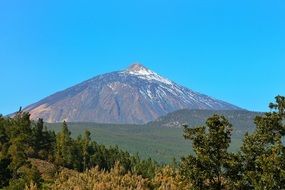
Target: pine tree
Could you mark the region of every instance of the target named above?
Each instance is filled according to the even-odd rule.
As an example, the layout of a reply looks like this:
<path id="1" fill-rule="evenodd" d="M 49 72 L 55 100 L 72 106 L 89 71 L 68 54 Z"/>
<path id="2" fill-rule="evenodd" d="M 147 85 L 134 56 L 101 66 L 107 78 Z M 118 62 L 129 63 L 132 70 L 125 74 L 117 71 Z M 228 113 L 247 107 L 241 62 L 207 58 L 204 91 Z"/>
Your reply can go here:
<path id="1" fill-rule="evenodd" d="M 225 184 L 227 180 L 226 174 L 227 170 L 226 166 L 230 159 L 230 155 L 227 151 L 230 145 L 231 139 L 232 126 L 227 120 L 224 116 L 215 115 L 207 119 L 205 126 L 194 128 L 190 128 L 185 125 L 184 137 L 192 141 L 192 145 L 196 156 L 191 155 L 187 157 L 182 158 L 180 169 L 182 176 L 186 179 L 192 184 L 194 189 L 211 189 L 220 190 L 225 188 Z"/>
<path id="2" fill-rule="evenodd" d="M 9 181 L 12 176 L 12 171 L 7 167 L 9 166 L 11 161 L 7 153 L 8 153 L 9 143 L 9 137 L 8 137 L 6 129 L 7 129 L 7 122 L 0 114 L 0 189 L 3 187 L 8 185 L 9 183 Z"/>
<path id="3" fill-rule="evenodd" d="M 63 123 L 61 132 L 57 134 L 56 139 L 56 144 L 55 163 L 58 165 L 70 168 L 72 168 L 73 164 L 73 156 L 72 151 L 73 145 L 73 141 L 71 137 L 71 134 L 69 130 L 66 122 L 64 121 Z"/>
<path id="4" fill-rule="evenodd" d="M 31 156 L 38 158 L 39 156 L 39 152 L 43 149 L 44 139 L 43 133 L 44 123 L 42 119 L 39 119 L 35 125 L 35 126 L 32 130 L 32 143 L 34 151 L 34 154 Z"/>
<path id="5" fill-rule="evenodd" d="M 4 179 L 9 180 L 9 186 L 5 189 L 21 190 L 25 188 L 25 184 L 33 180 L 38 184 L 40 183 L 41 179 L 37 169 L 32 167 L 28 159 L 30 154 L 34 148 L 32 142 L 33 135 L 31 127 L 30 114 L 20 111 L 12 118 L 8 118 L 4 119 L 4 128 L 0 129 L 1 137 L 1 154 L 0 159 L 1 171 L 0 173 L 4 172 Z M 1 186 L 7 186 L 8 182 L 6 181 L 3 182 L 1 178 Z M 5 134 L 3 139 L 3 130 Z M 7 142 L 2 146 L 4 141 Z"/>
<path id="6" fill-rule="evenodd" d="M 85 130 L 84 135 L 82 141 L 82 147 L 83 163 L 83 170 L 85 170 L 89 168 L 90 160 L 90 147 L 91 137 L 91 133 L 87 130 Z"/>
<path id="7" fill-rule="evenodd" d="M 257 116 L 255 120 L 256 128 L 255 132 L 252 134 L 246 134 L 241 150 L 241 154 L 243 163 L 243 184 L 245 188 L 250 189 L 285 189 L 285 148 L 282 139 L 284 139 L 285 133 L 285 127 L 284 122 L 285 116 L 284 112 L 285 108 L 285 97 L 277 96 L 275 103 L 270 103 L 269 107 L 274 111 L 266 113 L 262 116 Z"/>
<path id="8" fill-rule="evenodd" d="M 36 158 L 38 158 L 46 160 L 52 160 L 51 156 L 53 153 L 55 138 L 55 133 L 47 130 L 46 126 L 44 126 L 44 124 L 43 119 L 39 119 L 35 125 L 32 129 L 32 135 L 31 137 L 33 149 L 34 151 L 32 156 Z"/>
<path id="9" fill-rule="evenodd" d="M 7 122 L 0 114 L 0 189 L 3 187 L 8 185 L 9 183 L 9 181 L 12 176 L 12 171 L 8 168 L 9 164 L 10 166 L 11 160 L 8 155 L 9 142 L 9 138 L 7 134 Z"/>
<path id="10" fill-rule="evenodd" d="M 7 132 L 9 137 L 9 143 L 10 145 L 8 149 L 8 153 L 10 157 L 11 161 L 10 166 L 9 164 L 9 169 L 13 171 L 13 177 L 15 178 L 17 175 L 16 171 L 23 165 L 28 163 L 27 160 L 27 155 L 30 149 L 30 145 L 31 127 L 30 116 L 28 113 L 22 112 L 18 112 L 14 118 L 10 120 L 9 128 Z"/>

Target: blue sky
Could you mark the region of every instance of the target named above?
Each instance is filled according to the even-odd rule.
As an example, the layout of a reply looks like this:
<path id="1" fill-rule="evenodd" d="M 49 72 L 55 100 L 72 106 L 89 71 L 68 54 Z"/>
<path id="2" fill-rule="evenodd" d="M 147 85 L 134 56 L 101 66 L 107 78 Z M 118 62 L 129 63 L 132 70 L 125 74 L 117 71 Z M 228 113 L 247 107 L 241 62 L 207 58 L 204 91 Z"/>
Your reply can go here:
<path id="1" fill-rule="evenodd" d="M 162 75 L 194 90 L 231 103 L 250 110 L 266 111 L 268 103 L 278 94 L 285 95 L 285 0 L 279 0 L 238 0 L 234 1 L 206 0 L 142 0 L 66 1 L 10 0 L 0 2 L 0 78 L 1 82 L 0 105 L 0 113 L 7 114 L 15 111 L 21 106 L 25 106 L 53 93 L 71 86 L 96 75 L 125 68 L 132 63 L 138 61 Z"/>

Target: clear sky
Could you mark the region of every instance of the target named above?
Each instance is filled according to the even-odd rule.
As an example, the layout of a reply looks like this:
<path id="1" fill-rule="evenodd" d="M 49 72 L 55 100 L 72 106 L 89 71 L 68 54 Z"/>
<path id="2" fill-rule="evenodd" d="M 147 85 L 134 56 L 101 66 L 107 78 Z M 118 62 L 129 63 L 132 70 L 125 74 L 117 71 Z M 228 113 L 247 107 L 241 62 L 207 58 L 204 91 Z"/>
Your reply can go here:
<path id="1" fill-rule="evenodd" d="M 136 61 L 164 76 L 194 90 L 231 103 L 250 110 L 266 111 L 268 103 L 278 94 L 285 95 L 285 0 L 222 0 L 118 0 L 89 1 L 55 0 L 42 1 L 36 0 L 2 0 L 0 4 L 0 78 L 1 82 L 0 101 L 0 113 L 7 114 L 18 110 L 19 106 L 26 106 L 39 100 L 55 92 L 66 88 L 96 75 L 112 71 L 121 70 Z"/>

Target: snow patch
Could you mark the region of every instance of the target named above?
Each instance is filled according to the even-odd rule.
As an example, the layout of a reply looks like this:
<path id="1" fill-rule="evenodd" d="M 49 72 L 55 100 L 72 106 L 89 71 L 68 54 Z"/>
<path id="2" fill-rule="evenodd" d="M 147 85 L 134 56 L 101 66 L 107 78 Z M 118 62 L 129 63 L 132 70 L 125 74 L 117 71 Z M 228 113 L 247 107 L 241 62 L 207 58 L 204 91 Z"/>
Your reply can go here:
<path id="1" fill-rule="evenodd" d="M 152 93 L 148 88 L 147 90 L 147 94 L 149 97 L 149 98 L 153 99 L 154 97 L 153 98 Z"/>
<path id="2" fill-rule="evenodd" d="M 163 77 L 162 77 L 156 73 L 144 67 L 138 67 L 140 68 L 133 69 L 129 69 L 125 71 L 123 71 L 123 73 L 133 75 L 138 77 L 142 79 L 145 79 L 151 81 L 153 81 L 151 80 L 157 81 L 165 84 L 172 85 L 174 84 L 169 80 Z"/>

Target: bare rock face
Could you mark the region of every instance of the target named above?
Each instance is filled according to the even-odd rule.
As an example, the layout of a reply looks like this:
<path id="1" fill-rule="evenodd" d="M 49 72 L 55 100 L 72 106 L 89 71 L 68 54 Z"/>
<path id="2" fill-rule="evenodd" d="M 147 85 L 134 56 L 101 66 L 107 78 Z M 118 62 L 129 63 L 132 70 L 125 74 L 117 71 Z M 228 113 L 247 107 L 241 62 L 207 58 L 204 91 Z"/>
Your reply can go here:
<path id="1" fill-rule="evenodd" d="M 114 72 L 98 76 L 81 83 L 65 90 L 54 94 L 40 101 L 25 108 L 24 111 L 30 111 L 32 119 L 42 118 L 47 122 L 60 122 L 64 121 L 73 122 L 87 122 L 110 123 L 125 123 L 140 124 L 148 122 L 168 113 L 182 109 L 196 109 L 219 110 L 239 110 L 240 108 L 230 104 L 193 91 L 177 84 L 161 76 L 139 64 L 134 64 L 127 69 L 122 71 Z"/>

